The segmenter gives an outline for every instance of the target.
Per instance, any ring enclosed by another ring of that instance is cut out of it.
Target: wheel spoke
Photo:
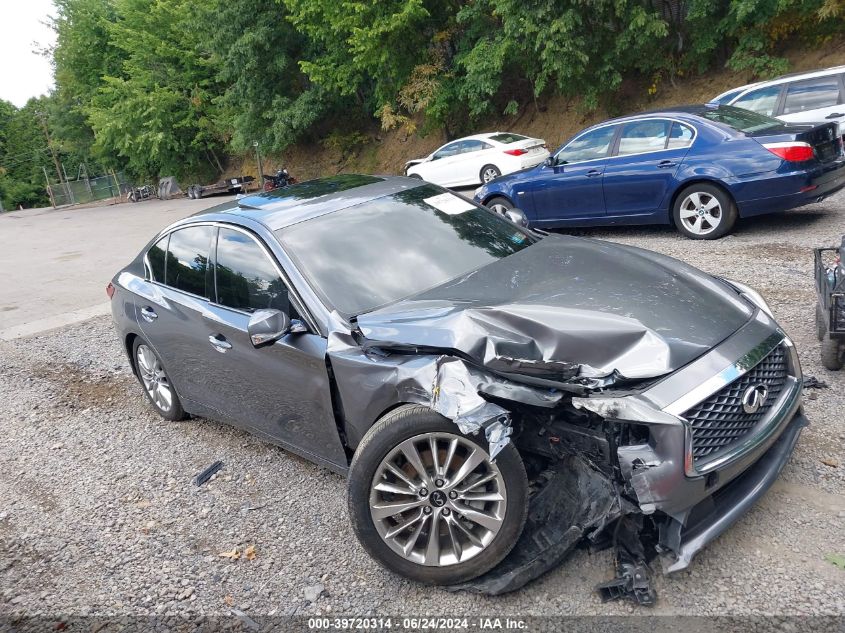
[[[704,220],[708,223],[711,228],[715,228],[719,223],[720,218],[714,216],[709,213],[705,213]]]
[[[692,217],[696,216],[696,211],[693,209],[685,208],[685,207],[680,209],[680,215],[681,219],[688,219]]]
[[[493,531],[497,530],[501,524],[501,520],[496,517],[462,504],[454,503],[453,506],[455,507],[456,511],[471,521],[478,524],[487,529]]]
[[[688,198],[691,202],[693,206],[697,207],[701,206],[701,203],[700,194],[696,192],[690,194]]]
[[[416,528],[402,548],[403,552],[406,557],[412,552],[429,517],[424,515],[423,518],[418,524]]]
[[[703,206],[704,210],[711,211],[719,207],[719,202],[716,197],[711,197]]]
[[[429,480],[428,474],[417,450],[413,440],[406,440],[400,447],[401,452],[416,471],[422,480],[427,483]]]
[[[458,444],[458,439],[452,439],[449,446],[445,460],[442,466],[441,475],[445,477],[448,475],[448,470],[454,457]]]
[[[429,439],[429,445],[432,456],[432,460],[433,472],[435,476],[439,475],[440,471],[439,459],[437,443],[437,438],[432,435]]]
[[[698,216],[697,216],[694,221],[692,227],[693,231],[697,233],[701,232],[703,222],[702,217]]]
[[[172,395],[170,389],[165,385],[159,383],[158,390],[161,402],[161,408],[165,410],[169,410],[172,402]]]
[[[461,482],[479,465],[483,462],[485,458],[481,450],[475,447],[472,452],[456,473],[452,480],[453,485],[459,484]]]
[[[416,499],[412,501],[390,502],[385,502],[371,506],[372,515],[376,519],[383,519],[395,515],[420,506],[423,504],[423,500]]]
[[[391,493],[401,495],[417,496],[415,489],[406,488],[384,481],[375,484],[374,489],[378,490],[382,492]]]
[[[462,488],[456,490],[460,496],[461,495],[466,494],[470,490],[486,483],[498,477],[496,472],[491,472],[486,475]]]
[[[428,540],[425,552],[425,565],[438,565],[440,557],[440,537],[439,533],[440,521],[439,515],[441,510],[436,509],[432,515],[431,526],[429,530]]]
[[[410,487],[415,490],[418,488],[417,484],[410,480],[403,471],[391,463],[387,463],[386,468],[399,479],[406,483]]]
[[[452,524],[461,531],[474,546],[479,547],[483,547],[482,541],[469,529],[458,519],[453,517],[452,520]]]
[[[421,508],[418,513],[406,521],[397,525],[386,532],[385,537],[388,538],[393,538],[404,531],[412,525],[424,518],[424,514]]]
[[[475,493],[471,492],[459,495],[459,498],[467,502],[474,501],[502,501],[505,499],[498,492],[492,491],[494,492],[483,492]]]
[[[445,519],[451,544],[451,548],[458,562],[460,562],[463,550],[458,535],[458,531],[454,524],[454,519],[450,516]]]

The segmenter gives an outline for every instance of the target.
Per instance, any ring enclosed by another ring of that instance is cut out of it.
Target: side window
[[[556,163],[560,163],[582,161],[606,157],[609,151],[617,126],[606,126],[586,133],[573,140],[556,155]]]
[[[167,235],[153,245],[147,252],[147,276],[148,280],[164,283],[165,279],[165,264],[169,235]]]
[[[838,75],[833,75],[790,84],[787,90],[784,106],[783,115],[835,106],[841,103],[839,79]]]
[[[667,145],[667,149],[673,149],[689,147],[691,144],[694,137],[694,132],[692,128],[686,125],[677,122],[673,122]]]
[[[260,246],[250,237],[238,231],[221,228],[218,236],[216,262],[217,303],[228,307],[252,312],[258,309],[278,309],[288,312],[291,318],[300,318],[291,311],[286,287],[273,264]]]
[[[463,142],[463,145],[461,153],[468,153],[478,151],[485,149],[486,144],[479,140],[468,140]]]
[[[638,154],[661,150],[665,148],[671,122],[666,120],[643,120],[624,124],[619,141],[618,155]]]
[[[433,158],[435,160],[456,155],[461,152],[460,151],[461,142],[456,142],[445,146],[436,152]]]
[[[177,230],[171,233],[168,245],[165,282],[168,286],[206,298],[210,298],[207,276],[209,269],[209,256],[212,239],[216,230],[213,226],[195,226]]]
[[[781,85],[776,85],[763,88],[750,92],[733,103],[733,106],[742,108],[770,116],[772,116],[775,110],[781,89]]]

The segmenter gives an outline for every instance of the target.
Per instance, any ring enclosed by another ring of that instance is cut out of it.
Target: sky
[[[52,46],[55,41],[55,33],[42,23],[56,13],[52,0],[0,0],[0,99],[8,101],[19,107],[23,106],[29,98],[48,93],[53,87],[52,68],[49,59],[36,54],[34,49]]]

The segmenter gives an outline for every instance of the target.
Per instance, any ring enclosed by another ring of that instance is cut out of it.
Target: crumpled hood
[[[749,319],[754,309],[727,285],[680,261],[645,250],[589,239],[551,235],[530,247],[469,274],[376,311],[359,316],[357,323],[368,347],[423,349],[458,355],[491,370],[536,382],[561,384],[602,377],[637,379],[656,377],[679,369],[728,337]]]

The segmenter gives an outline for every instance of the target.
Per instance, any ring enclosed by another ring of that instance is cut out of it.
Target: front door
[[[536,218],[534,222],[537,226],[553,225],[570,220],[604,217],[606,211],[602,183],[608,155],[618,126],[610,125],[589,131],[575,138],[556,154],[551,165],[543,166],[536,177],[525,183],[518,195],[528,197],[532,204]]]
[[[317,333],[308,331],[288,334],[274,344],[259,348],[252,346],[247,329],[251,314],[257,309],[281,309],[295,319],[299,317],[275,261],[257,237],[241,229],[220,227],[218,236],[214,267],[217,300],[212,302],[203,320],[204,349],[202,369],[215,389],[209,404],[226,418],[319,461],[321,457],[342,468],[346,468],[346,457],[337,429],[331,399],[331,389],[325,359],[327,341]]]

